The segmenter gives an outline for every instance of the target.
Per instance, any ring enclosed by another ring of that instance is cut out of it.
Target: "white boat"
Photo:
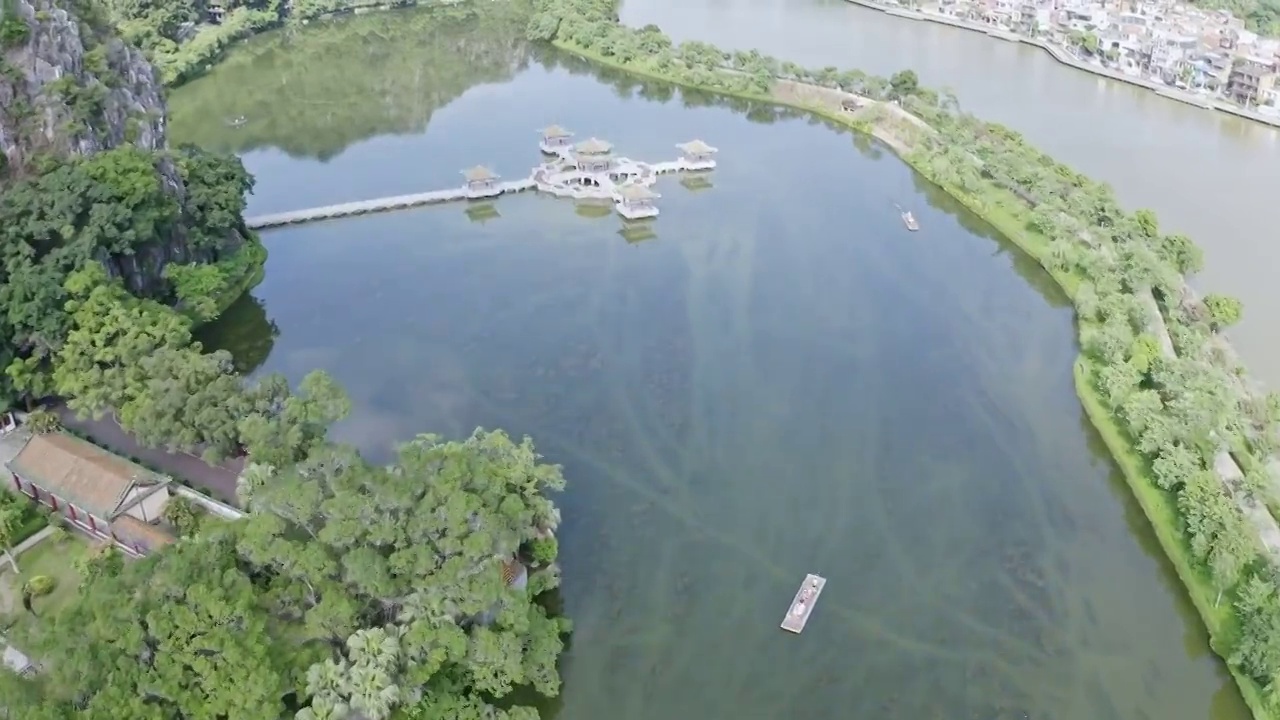
[[[781,625],[782,629],[798,634],[802,632],[825,585],[826,579],[814,574],[808,574],[804,582],[796,594]]]

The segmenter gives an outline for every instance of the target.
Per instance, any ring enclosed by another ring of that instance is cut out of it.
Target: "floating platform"
[[[781,625],[782,629],[797,634],[801,633],[805,627],[816,603],[826,583],[826,578],[808,573],[803,584],[796,594]]]

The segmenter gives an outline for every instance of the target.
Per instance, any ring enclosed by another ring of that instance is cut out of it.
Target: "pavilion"
[[[656,216],[659,211],[653,204],[653,200],[661,196],[642,184],[629,184],[619,187],[618,192],[619,199],[616,208],[623,217],[629,219],[638,219]]]
[[[542,139],[540,143],[540,148],[545,154],[558,155],[568,149],[570,145],[573,133],[558,125],[553,125],[542,130]]]
[[[113,543],[130,556],[139,557],[174,542],[174,537],[159,525],[170,497],[170,479],[61,431],[31,435],[7,467],[13,487],[91,537]]]
[[[612,147],[610,143],[593,137],[574,146],[577,169],[586,173],[602,173],[610,171],[613,164]]]
[[[491,197],[501,194],[502,190],[498,185],[499,176],[483,166],[478,165],[463,172],[466,183],[466,196],[471,199]]]
[[[681,150],[681,160],[690,169],[710,169],[715,167],[714,154],[719,150],[700,140],[696,139],[676,146]]]

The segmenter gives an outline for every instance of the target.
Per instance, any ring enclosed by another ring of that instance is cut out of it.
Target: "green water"
[[[349,389],[356,411],[334,434],[376,456],[418,431],[463,434],[479,424],[531,435],[571,482],[563,498],[563,603],[577,627],[563,664],[565,690],[544,714],[566,720],[857,718],[1090,720],[1162,718],[1236,720],[1245,714],[1135,504],[1085,423],[1070,382],[1075,338],[1070,311],[1043,273],[891,157],[849,134],[765,108],[723,104],[525,49],[518,18],[469,18],[455,10],[359,17],[258,39],[173,97],[175,139],[241,151],[258,182],[250,214],[457,185],[461,168],[482,162],[511,179],[538,162],[536,129],[554,123],[614,141],[623,154],[652,161],[674,158],[674,144],[698,137],[720,148],[720,167],[701,184],[662,179],[659,219],[637,226],[591,207],[527,194],[482,206],[452,205],[272,231],[266,280],[208,331],[208,343],[233,350],[249,372],[329,370]],[[807,571],[830,580],[803,636],[778,630],[788,602]],[[914,209],[923,230],[905,233],[894,204]]]

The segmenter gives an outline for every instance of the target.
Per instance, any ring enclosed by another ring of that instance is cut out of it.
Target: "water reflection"
[[[527,59],[525,31],[527,1],[469,3],[324,20],[306,26],[263,35],[245,43],[208,74],[174,91],[170,116],[172,134],[208,148],[241,152],[267,147],[278,148],[295,157],[331,158],[359,140],[379,135],[422,132],[435,112],[478,84],[510,80]],[[233,126],[224,119],[243,116],[243,125]]]

